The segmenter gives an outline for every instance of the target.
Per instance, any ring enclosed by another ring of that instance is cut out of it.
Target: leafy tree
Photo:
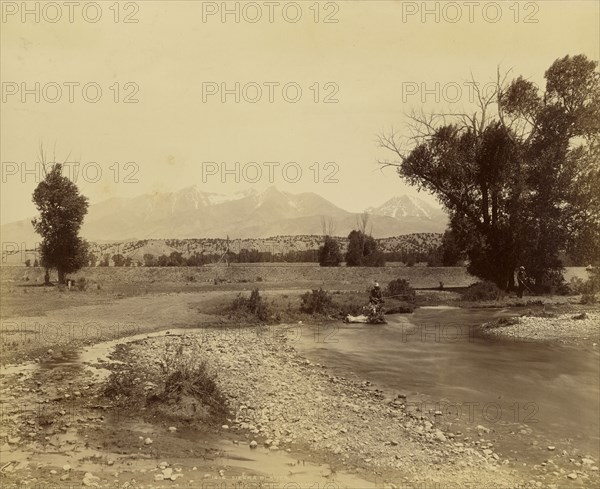
[[[103,267],[107,267],[109,266],[110,256],[109,254],[104,254],[100,262],[99,266]]]
[[[133,259],[129,256],[128,255],[125,259],[124,266],[127,267],[131,267],[133,262]]]
[[[385,262],[383,254],[378,248],[376,240],[371,236],[360,230],[352,230],[348,236],[348,247],[345,258],[347,266],[384,266]]]
[[[523,264],[538,285],[561,272],[560,252],[565,249],[597,261],[600,241],[600,200],[597,190],[600,180],[598,161],[600,128],[600,75],[596,72],[597,63],[580,55],[556,60],[545,74],[546,86],[543,94],[531,83],[520,77],[508,84],[499,78],[495,92],[483,94],[474,83],[480,109],[474,114],[414,114],[410,115],[414,145],[410,147],[393,134],[380,136],[380,145],[394,152],[400,161],[381,161],[383,165],[396,165],[399,175],[410,183],[435,194],[448,211],[457,247],[467,252],[470,272],[505,289],[512,286],[515,267]]]
[[[62,164],[54,163],[46,172],[44,179],[38,184],[33,194],[33,201],[41,215],[32,221],[35,230],[42,238],[40,249],[42,265],[47,269],[53,268],[57,270],[59,283],[64,284],[66,274],[74,272],[86,265],[88,248],[87,244],[78,234],[88,208],[88,199],[79,193],[77,186],[66,177],[62,175]]]
[[[33,267],[39,267],[39,262],[37,258],[34,261]]]
[[[465,259],[464,255],[458,242],[455,233],[452,229],[447,229],[442,238],[442,243],[430,253],[428,259],[427,258],[428,266],[432,267],[439,266],[453,267]]]
[[[338,241],[334,238],[330,236],[325,236],[323,245],[319,249],[319,262],[320,266],[333,267],[339,266],[342,260],[342,255]]]
[[[168,266],[183,266],[185,263],[182,253],[176,251],[172,251],[168,258]]]
[[[158,258],[157,265],[157,266],[161,267],[168,266],[169,262],[169,257],[164,254],[163,254]]]
[[[124,266],[126,261],[125,257],[121,254],[115,254],[112,256],[112,260],[113,262],[115,267],[122,267]]]
[[[31,265],[31,261],[30,259],[26,259],[25,262],[24,261],[26,267],[30,267]]]
[[[153,267],[157,266],[157,262],[155,256],[152,254],[147,253],[143,255],[144,265],[144,266],[149,267]]]

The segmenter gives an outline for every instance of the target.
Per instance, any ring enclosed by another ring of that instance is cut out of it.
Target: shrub
[[[571,280],[571,287],[574,293],[582,294],[581,303],[584,304],[595,304],[597,301],[596,293],[600,292],[600,267],[588,267],[587,271],[589,276],[588,280],[584,281],[580,279],[575,278]]]
[[[588,305],[595,304],[597,303],[597,299],[595,294],[593,293],[584,293],[582,295],[580,303],[584,305]]]
[[[231,306],[232,311],[251,315],[264,322],[268,317],[268,307],[260,295],[258,287],[252,290],[249,298],[245,297],[240,294],[234,300]]]
[[[300,311],[312,314],[327,314],[332,308],[333,304],[332,299],[328,292],[320,288],[305,293],[301,297],[301,301]]]
[[[466,301],[476,301],[499,300],[505,293],[500,289],[493,282],[485,281],[483,282],[478,282],[469,286],[467,290],[462,295],[462,299]]]
[[[199,361],[189,356],[183,355],[183,349],[180,345],[176,355],[170,355],[169,360],[162,363],[165,380],[163,392],[158,396],[163,402],[176,403],[187,396],[200,400],[203,405],[208,407],[211,414],[217,418],[223,418],[227,413],[227,406],[225,397],[221,392],[216,382],[216,378],[208,369],[206,362]]]
[[[76,283],[78,290],[83,291],[87,290],[88,286],[88,282],[85,277],[81,277],[79,278],[78,278]]]
[[[572,277],[569,284],[569,288],[572,294],[584,294],[585,292],[585,286],[586,282],[582,279],[578,277]]]
[[[416,292],[412,287],[407,280],[403,279],[395,279],[389,283],[386,289],[385,294],[386,297],[392,297],[398,300],[407,302],[411,303],[416,300]]]
[[[138,409],[150,408],[169,417],[178,418],[182,417],[209,420],[222,420],[228,414],[226,399],[220,390],[213,372],[208,368],[206,363],[197,359],[197,355],[183,352],[183,346],[179,345],[178,349],[163,352],[158,363],[159,370],[145,371],[137,366],[112,371],[103,390],[103,395],[112,400],[114,405]],[[158,384],[156,391],[146,391],[144,381],[150,379]]]
[[[558,270],[547,270],[542,275],[537,283],[531,287],[535,292],[543,294],[560,295],[566,295],[570,293],[570,289],[563,277],[562,271]]]

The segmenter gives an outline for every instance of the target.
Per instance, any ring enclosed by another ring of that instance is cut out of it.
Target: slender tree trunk
[[[44,281],[45,285],[50,285],[50,278],[49,271],[46,267],[45,272]]]
[[[65,275],[66,275],[64,271],[60,269],[58,269],[58,280],[59,284],[65,284]]]

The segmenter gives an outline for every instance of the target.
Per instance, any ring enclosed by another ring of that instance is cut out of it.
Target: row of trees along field
[[[347,266],[382,266],[387,262],[402,262],[410,266],[419,263],[426,263],[430,266],[456,266],[457,260],[451,263],[442,261],[441,246],[428,252],[420,251],[379,252],[375,255],[368,256],[366,262],[356,258],[358,245],[353,248],[354,257],[342,254],[337,239],[327,236],[321,250],[315,249],[282,253],[265,252],[254,249],[243,249],[238,253],[233,252],[225,253],[194,253],[186,257],[183,253],[174,251],[169,254],[156,255],[147,253],[143,255],[142,259],[132,256],[126,256],[119,253],[112,255],[108,253],[102,255],[99,260],[93,253],[89,254],[85,266],[116,267],[134,267],[138,266],[153,267],[162,267],[201,266],[218,263],[318,263],[322,266],[340,266],[344,260],[351,259]],[[369,245],[368,249],[378,249],[377,243]],[[31,266],[30,260],[26,260],[26,266]],[[39,266],[37,260],[33,266]],[[373,260],[373,256],[377,257],[377,261]]]
[[[393,153],[396,159],[379,161],[382,166],[395,166],[400,176],[409,183],[434,194],[449,213],[451,224],[441,246],[427,258],[432,264],[452,265],[466,256],[470,273],[506,289],[513,287],[514,268],[523,264],[536,283],[562,280],[562,256],[600,266],[600,79],[596,62],[578,54],[556,60],[545,73],[546,87],[542,92],[530,81],[519,76],[508,84],[498,71],[496,89],[483,93],[473,79],[478,106],[474,113],[435,113],[413,112],[409,117],[408,137],[392,133],[379,135],[380,146]],[[43,236],[40,250],[41,266],[58,271],[59,282],[64,283],[66,275],[90,264],[89,247],[79,234],[89,202],[63,173],[60,163],[47,164],[42,147],[39,155],[46,175],[33,193],[33,200],[40,214],[32,223],[36,232]],[[343,259],[348,266],[383,266],[387,257],[367,230],[368,216],[364,215],[350,234],[347,252],[344,257],[334,236],[332,222],[324,223],[323,244],[319,250],[302,257],[316,259],[322,266],[339,266]],[[155,258],[144,257],[144,265],[203,265],[208,258],[213,262],[217,257],[192,256],[185,259],[178,253]],[[132,257],[112,256],[116,266],[132,265]],[[238,260],[267,259],[250,251]],[[111,257],[103,256],[100,265],[107,265]],[[417,259],[404,256],[403,260]]]

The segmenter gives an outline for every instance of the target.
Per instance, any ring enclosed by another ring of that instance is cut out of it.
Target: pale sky
[[[239,11],[239,24],[232,13],[221,19],[221,2],[167,1],[123,2],[118,12],[112,0],[81,10],[88,2],[81,2],[72,10],[59,1],[60,11],[36,2],[25,2],[33,12],[22,18],[21,2],[2,2],[1,49],[2,104],[0,158],[2,162],[1,220],[5,223],[35,215],[31,197],[37,178],[20,171],[34,168],[41,142],[51,159],[55,146],[57,160],[79,161],[88,174],[76,182],[93,203],[112,197],[129,197],[153,191],[175,191],[193,184],[209,192],[230,193],[250,188],[263,189],[271,184],[290,192],[314,191],[349,211],[361,211],[402,193],[423,196],[404,184],[391,168],[381,174],[375,161],[392,156],[377,147],[376,134],[393,126],[402,133],[406,114],[411,108],[442,109],[453,106],[443,96],[459,99],[453,107],[469,110],[470,91],[464,83],[473,75],[482,83],[493,82],[498,66],[542,84],[544,71],[559,57],[582,53],[593,59],[599,59],[600,10],[598,1],[468,2],[339,1],[333,2],[226,2],[228,9]],[[221,175],[218,168],[202,162],[226,163],[233,173]],[[235,182],[235,162],[240,162],[239,176],[258,181]],[[221,84],[233,91],[221,102]],[[235,103],[235,83],[239,83],[240,103]],[[217,175],[203,175],[203,170],[217,170]],[[95,104],[96,86],[103,91]],[[338,103],[322,102],[327,95]],[[138,103],[123,103],[126,96]],[[273,181],[269,181],[269,168],[273,168]],[[252,24],[259,10],[262,18]]]

